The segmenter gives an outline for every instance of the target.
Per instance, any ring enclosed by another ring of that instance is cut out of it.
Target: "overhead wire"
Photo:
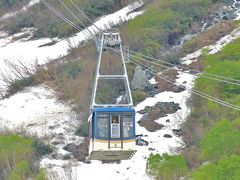
[[[149,70],[156,76],[161,78],[170,83],[178,86],[188,91],[189,92],[191,92],[203,98],[207,99],[224,106],[232,109],[240,111],[240,107],[227,102],[214,97],[202,92],[197,90],[191,89],[191,87],[188,87],[178,82],[173,82],[175,81],[162,74],[157,73],[156,71],[146,66],[141,63],[137,62],[131,58],[130,59],[132,60],[129,60],[135,64],[139,65],[139,66]],[[119,56],[119,53],[116,49],[114,52],[116,52]]]
[[[171,64],[171,66],[167,66],[162,64],[157,63],[153,61],[151,61],[141,57],[135,55],[129,54],[130,57],[133,57],[144,62],[148,63],[161,67],[168,68],[175,67],[178,65],[174,66],[175,65],[167,62],[164,63],[167,64]],[[201,78],[202,77],[213,80],[221,82],[230,84],[240,86],[240,81],[239,83],[230,81],[229,80],[225,80],[218,78],[206,76],[204,72],[204,74],[201,74]],[[188,74],[192,74],[190,72],[182,71],[182,70],[178,68],[181,71]],[[200,74],[200,71],[199,72]]]
[[[87,16],[85,12],[78,7],[74,2],[75,1],[71,0],[70,1],[73,5],[86,19],[92,24],[93,24],[94,28],[95,26],[97,30],[98,29],[100,33],[102,31],[91,19]]]
[[[94,34],[87,28],[80,18],[73,13],[66,5],[63,0],[59,0],[62,5],[63,5],[65,9],[67,9],[68,12],[82,25],[85,29],[86,30],[89,32],[90,36],[91,36],[95,38]]]
[[[202,74],[202,78],[203,77],[213,80],[222,82],[227,83],[234,85],[240,85],[240,80],[235,79],[223,76],[210,73],[206,72],[204,72],[204,74]],[[201,73],[203,73],[202,72],[195,69],[192,69],[184,66],[178,65],[168,62],[162,60],[149,56],[145,55],[141,53],[130,50],[129,51],[135,54],[141,55],[142,56],[146,58],[147,58],[160,62],[171,66],[175,66],[179,68],[180,69],[187,69],[193,71],[191,72]],[[99,31],[101,31],[95,23],[87,16],[85,12],[78,7],[72,0],[70,0],[70,1],[79,12],[86,17],[88,21],[94,25]],[[70,9],[64,4],[62,0],[60,0],[63,4],[66,9],[67,7],[67,9],[75,18],[79,20],[82,25],[86,28],[86,27],[76,15],[74,15]],[[148,62],[159,66],[160,66],[168,68],[168,66],[160,64],[155,63],[151,61]],[[143,60],[143,59],[137,56],[134,57],[137,58],[141,60]],[[95,36],[90,32],[93,36],[95,39]],[[209,77],[209,76],[213,76],[214,77]],[[135,55],[130,55],[133,56]]]
[[[234,85],[240,86],[240,83],[234,82],[227,80],[225,80],[213,77],[208,77],[210,76],[205,75],[205,73],[200,76],[202,77],[213,80],[226,83]],[[131,56],[145,62],[156,65],[161,67],[170,68],[170,66],[165,66],[166,65],[159,64],[155,62],[144,59],[138,56],[130,55]],[[190,74],[189,72],[183,71],[182,72]],[[171,66],[172,68],[173,66],[173,65]]]
[[[189,91],[194,93],[195,94],[212,101],[227,107],[240,111],[240,107],[227,102],[223,101],[219,99],[206,94],[199,91],[190,89],[181,84],[177,86],[179,86]],[[55,9],[48,3],[44,0],[41,1],[51,10],[62,19],[66,22],[73,26],[75,28],[82,30],[79,26],[76,25],[67,18],[60,13]],[[157,74],[155,71],[150,68],[146,68],[153,72],[154,72],[155,75],[173,84],[177,84],[173,81],[167,77],[164,77],[164,75]],[[138,62],[136,63],[136,62],[132,60],[130,61],[136,64],[140,64],[141,67],[144,67],[144,65],[142,65]],[[141,54],[141,55],[149,58],[153,58],[142,54]],[[167,64],[171,64],[166,62],[165,62]],[[238,81],[238,80],[233,79],[233,80]],[[134,51],[129,50],[132,52]],[[154,59],[156,60],[155,57]],[[140,54],[139,52],[138,54]],[[220,77],[222,77],[221,75]],[[231,79],[230,77],[229,79]],[[176,83],[178,84],[180,83]]]
[[[175,82],[171,79],[161,74],[157,74],[156,71],[152,70],[151,68],[147,67],[144,65],[140,63],[133,60],[130,61],[133,63],[139,65],[139,66],[149,70],[155,75],[158,77],[159,77],[172,84],[178,85],[180,87],[188,91],[189,92],[191,92],[203,98],[207,99],[224,106],[232,109],[240,111],[240,107],[219,99],[211,96],[205,93],[192,89],[191,89],[188,87],[187,87],[180,83],[176,82]]]
[[[46,1],[45,0],[41,0],[41,2],[43,2],[45,6],[46,6],[55,14],[61,19],[76,29],[76,30],[80,31],[84,30],[81,28],[66,17],[63,15],[50,4]]]
[[[130,50],[129,51],[133,53],[144,57],[147,58],[157,61],[162,63],[167,64],[171,66],[175,66],[179,68],[190,70],[193,72],[198,73],[202,73],[202,72],[195,69],[190,68],[180,65],[175,64],[161,60],[147,55],[145,55],[141,53]],[[240,85],[240,80],[227,77],[223,76],[210,73],[206,72],[204,72],[204,74],[218,78],[221,78],[227,80],[224,82],[228,82],[232,81],[236,83],[239,83],[234,85]],[[231,81],[226,81],[229,80]]]

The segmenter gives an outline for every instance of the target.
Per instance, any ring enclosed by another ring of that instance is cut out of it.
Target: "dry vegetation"
[[[189,54],[194,52],[200,49],[205,46],[207,46],[213,44],[217,41],[222,37],[229,34],[232,31],[238,27],[238,21],[230,20],[226,20],[228,21],[223,21],[214,25],[214,26],[207,30],[199,34],[195,37],[189,41],[188,41],[184,44],[183,45],[183,53],[185,54]]]
[[[47,67],[48,73],[50,74],[51,80],[54,86],[57,91],[60,98],[72,102],[76,111],[79,113],[83,113],[83,120],[86,120],[87,116],[87,113],[89,109],[92,90],[92,86],[94,81],[94,77],[96,69],[96,64],[98,56],[96,49],[93,43],[90,43],[85,46],[71,49],[70,54],[65,57],[54,62],[48,64]]]
[[[103,51],[101,64],[100,73],[100,74],[105,75],[110,75],[108,74],[115,75],[122,75],[123,73],[122,60],[120,55],[116,54],[117,53],[112,51],[114,50],[108,49],[107,51]]]

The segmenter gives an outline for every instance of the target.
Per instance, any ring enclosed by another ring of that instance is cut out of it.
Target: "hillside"
[[[34,28],[33,38],[37,38],[48,37],[52,38],[56,37],[61,38],[65,38],[70,36],[78,32],[78,31],[70,25],[66,23],[61,19],[53,12],[49,10],[43,2],[36,1],[36,4],[32,3],[32,5],[22,11],[20,7],[22,7],[29,2],[34,2],[34,0],[24,0],[20,1],[3,1],[2,11],[6,10],[11,12],[17,9],[20,10],[17,16],[11,16],[2,20],[3,25],[2,29],[7,31],[11,35],[20,32],[24,28]],[[74,1],[66,0],[64,1],[50,1],[49,4],[58,11],[62,12],[66,17],[81,28],[85,28],[82,24],[89,25],[89,22],[82,15],[75,6],[83,8],[87,16],[89,16],[92,20],[102,16],[106,14],[112,13],[120,9],[128,4],[133,1],[129,0],[122,0],[118,1],[112,0],[88,0]],[[81,23],[71,16],[72,15],[67,8],[72,9],[73,13],[83,22]]]
[[[136,134],[141,136],[149,144],[145,146],[136,146],[137,153],[129,160],[117,162],[88,161],[88,126],[87,121],[98,53],[95,42],[87,34],[87,30],[79,32],[69,24],[65,23],[55,15],[42,3],[38,3],[28,6],[29,1],[3,1],[0,5],[0,16],[12,12],[18,13],[0,19],[2,23],[0,35],[0,75],[6,86],[0,85],[2,97],[0,101],[0,146],[7,145],[7,150],[0,148],[0,179],[16,179],[35,178],[40,180],[49,179],[104,179],[108,180],[137,179],[143,180],[154,179],[168,180],[175,179],[230,179],[237,180],[240,172],[239,161],[240,90],[239,82],[240,56],[239,52],[240,44],[239,16],[240,8],[238,1],[216,0],[148,0],[131,3],[131,0],[92,0],[73,1],[82,8],[95,24],[103,30],[118,28],[121,33],[124,45],[129,46],[129,61],[127,65],[136,114]],[[69,14],[60,1],[48,1],[58,10],[76,23],[78,28],[86,28]],[[85,25],[96,34],[96,28],[79,13],[70,0],[65,0],[66,6],[81,17]],[[135,88],[133,82],[136,77],[137,71],[148,80],[144,88]],[[12,151],[6,152],[15,148],[19,150],[13,157],[14,161],[9,168],[7,156],[12,156]],[[114,88],[108,86],[102,97],[113,93]],[[207,93],[207,98],[195,92]],[[37,167],[33,166],[32,156]],[[111,64],[103,68],[111,68]]]

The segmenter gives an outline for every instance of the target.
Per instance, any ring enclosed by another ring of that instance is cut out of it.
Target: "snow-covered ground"
[[[5,127],[15,129],[23,129],[30,133],[41,137],[54,146],[59,158],[46,157],[41,161],[42,167],[47,168],[50,172],[55,174],[56,179],[63,180],[66,175],[65,179],[69,178],[66,168],[62,168],[71,164],[71,171],[77,178],[75,179],[87,179],[92,180],[98,178],[98,179],[113,180],[134,179],[139,180],[148,178],[145,173],[146,159],[151,153],[168,153],[170,154],[175,153],[175,149],[183,146],[184,144],[181,139],[173,133],[173,129],[179,129],[181,126],[189,111],[187,107],[186,102],[190,95],[188,91],[184,91],[179,93],[167,92],[160,93],[153,97],[148,98],[135,107],[136,111],[142,110],[147,106],[153,106],[158,102],[172,102],[179,103],[181,108],[175,113],[159,119],[156,121],[165,126],[163,129],[155,132],[148,132],[145,128],[141,127],[136,123],[136,133],[145,135],[144,139],[150,142],[148,147],[137,147],[137,151],[133,158],[127,161],[123,161],[119,164],[103,164],[98,161],[93,161],[89,164],[87,164],[70,160],[61,160],[61,156],[68,153],[62,149],[65,144],[72,143],[81,143],[82,139],[74,135],[74,128],[77,123],[78,125],[78,115],[72,111],[70,107],[58,101],[55,97],[53,91],[44,86],[38,86],[36,87],[28,88],[7,99],[0,101],[0,121],[1,127]],[[181,73],[178,77],[178,82],[186,81],[189,86],[191,87],[195,76],[184,73]],[[142,115],[137,113],[136,117],[136,121],[139,121]],[[173,138],[165,138],[164,134],[170,134]],[[171,122],[166,122],[167,118]]]
[[[95,22],[95,26],[93,25],[89,26],[87,31],[87,29],[82,31],[67,39],[56,39],[44,38],[36,40],[29,41],[29,37],[30,39],[34,30],[35,29],[31,28],[23,29],[20,33],[8,36],[6,32],[0,32],[0,72],[8,72],[9,70],[4,61],[7,60],[11,62],[15,62],[20,61],[26,65],[40,64],[44,64],[49,61],[60,57],[68,54],[68,50],[72,47],[77,46],[81,42],[93,38],[89,36],[88,29],[94,34],[98,34],[98,30],[96,26],[103,30],[109,29],[114,26],[130,20],[142,14],[145,11],[132,12],[143,5],[143,0],[139,0],[131,4],[112,14],[104,16]],[[4,94],[5,88],[5,84],[0,80],[0,94]],[[53,40],[58,42],[53,45],[40,47],[40,46],[44,45],[53,41]],[[25,34],[29,35],[27,37],[17,39]],[[38,1],[32,1],[32,5],[34,3]]]
[[[201,56],[204,49],[208,49],[206,50],[210,53],[208,54],[215,54],[218,52],[225,46],[231,42],[239,38],[240,36],[240,27],[238,27],[230,33],[230,34],[223,37],[214,44],[212,45],[206,46],[195,52],[191,54],[189,54],[185,57],[181,59],[183,65],[184,64],[188,65],[191,64],[193,62],[198,60],[198,56],[199,58]],[[237,11],[235,12],[237,15],[238,16],[234,19],[236,20],[240,20],[240,4],[239,0],[235,0],[233,4],[233,6],[235,6],[237,7]],[[239,6],[236,6],[236,4],[239,4]]]
[[[49,46],[39,47],[39,46],[52,42],[52,39],[46,38],[31,41],[27,41],[24,39],[20,39],[11,43],[12,39],[17,36],[16,35],[8,37],[2,38],[0,40],[0,70],[4,68],[4,65],[2,59],[6,59],[12,61],[20,60],[24,62],[30,63],[34,63],[37,59],[39,64],[45,63],[51,59],[55,59],[59,57],[67,54],[70,47],[76,46],[81,42],[93,38],[89,36],[88,30],[90,31],[95,34],[99,32],[93,24],[86,30],[86,29],[82,31],[67,39],[59,40],[55,45]],[[123,22],[128,21],[142,14],[144,11],[132,12],[137,8],[141,7],[144,1],[140,0],[135,2],[112,14],[104,16],[95,22],[95,25],[102,30],[110,29],[110,28]],[[4,32],[0,32],[0,37],[6,35]],[[29,29],[26,29],[27,33],[29,33]],[[25,33],[23,31],[20,35]]]
[[[206,49],[209,53],[210,54],[216,54],[218,52],[225,46],[231,42],[239,38],[240,36],[240,27],[232,31],[230,34],[223,37],[219,40],[213,45],[206,46],[195,52],[191,54],[189,54],[185,57],[181,59],[182,63],[182,64],[186,64],[188,65],[195,61],[197,61],[199,56],[201,56],[204,49]]]

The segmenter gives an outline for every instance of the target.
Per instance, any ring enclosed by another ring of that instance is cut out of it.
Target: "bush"
[[[202,139],[200,143],[201,151],[202,158],[206,160],[215,160],[220,158],[225,155],[229,155],[237,152],[240,147],[240,140],[239,142],[240,136],[240,132],[238,129],[239,124],[239,120],[236,120],[232,122],[226,120],[222,120],[215,125],[214,126]]]
[[[134,90],[133,92],[132,90],[132,96],[134,104],[136,105],[142,101],[145,100],[148,95],[143,91],[138,90]]]
[[[33,26],[33,22],[31,20],[28,16],[29,15],[27,15],[23,13],[19,14],[17,14],[19,15],[13,18],[12,19],[7,25],[7,30],[10,35],[13,34],[20,32],[20,30],[24,28],[28,28]]]
[[[8,177],[8,180],[18,180],[18,179],[20,180],[25,179],[31,174],[31,170],[30,170],[28,162],[25,160],[21,161],[16,165],[16,166],[10,173]]]
[[[161,180],[162,179],[167,180],[178,179],[185,176],[187,174],[188,170],[184,157],[181,155],[171,156],[167,154],[162,154],[164,155],[157,154],[155,155],[151,154],[149,158],[147,160],[147,165],[146,170],[148,174],[153,176],[157,179]]]
[[[36,180],[47,180],[46,172],[42,169],[41,169],[37,175],[35,179]]]
[[[89,137],[89,130],[88,123],[82,123],[78,128],[75,133],[76,135],[84,137]]]
[[[206,16],[208,9],[212,4],[212,0],[187,0],[183,1],[175,0],[157,0],[152,3],[148,5],[144,14],[130,21],[127,26],[123,29],[125,34],[129,38],[127,38],[131,47],[133,47],[137,50],[152,56],[159,56],[159,50],[163,51],[176,44],[180,37],[181,37],[185,34],[189,33],[189,30],[195,21],[199,22]]]
[[[74,33],[79,32],[75,28],[70,25],[62,20],[58,17],[41,2],[40,3],[32,6],[25,12],[19,13],[20,16],[12,17],[11,21],[6,22],[8,32],[11,34],[15,33],[20,32],[21,29],[28,27],[34,27],[36,30],[33,37],[35,38],[48,37],[52,38],[54,37],[65,38],[70,36]],[[107,13],[113,12],[115,5],[115,0],[83,0],[79,1],[74,1],[75,4],[86,12],[86,13],[91,19],[96,18],[103,15]],[[6,9],[7,10],[16,8],[24,5],[30,1],[28,0],[4,0],[0,2],[0,15],[4,13]],[[83,25],[69,15],[69,13],[59,1],[51,2],[51,4],[63,14],[68,18],[70,18],[72,22],[79,26],[80,28],[84,28]],[[78,10],[72,5],[70,1],[66,0],[64,2],[68,7],[75,14],[79,14]],[[84,16],[78,16],[85,25],[87,26],[89,23]]]
[[[36,161],[37,163],[41,155],[45,153],[40,154],[40,152],[37,156],[36,150],[32,146],[38,147],[37,149],[44,147],[43,143],[41,143],[36,146],[36,144],[34,140],[30,138],[24,137],[22,137],[18,135],[0,135],[0,179],[17,180],[21,180],[25,179],[34,178],[38,173],[39,177],[43,177],[44,176],[44,172],[38,171],[39,169],[39,165],[36,166]],[[42,178],[38,180],[47,180]]]
[[[184,134],[185,141],[187,141],[189,146],[188,151],[195,148],[196,156],[198,160],[188,158],[189,164],[193,165],[196,169],[196,163],[200,163],[201,161],[214,162],[218,162],[223,156],[230,156],[233,154],[239,154],[240,143],[239,142],[240,135],[239,128],[239,111],[229,108],[223,106],[209,100],[204,99],[194,95],[192,100],[192,110],[191,115],[184,128],[188,135]],[[238,50],[240,46],[240,39],[238,39],[223,48],[219,53],[212,55],[205,54],[202,58],[205,66],[205,72],[236,79],[240,79],[239,72],[239,65],[240,55]],[[216,81],[210,80],[201,76],[195,82],[195,89],[235,105],[239,106],[240,98],[239,94],[240,90],[239,86],[232,85]],[[209,175],[212,179],[216,179],[215,175],[210,173],[216,171],[215,164],[210,164],[212,165],[201,167],[205,170],[199,170],[200,176],[198,179],[203,179]],[[187,136],[191,137],[189,141]],[[202,176],[201,173],[205,173]]]
[[[13,95],[13,94],[17,93],[17,92],[22,90],[26,87],[34,85],[35,80],[34,76],[28,76],[30,77],[26,77],[25,79],[18,79],[12,82],[8,87],[7,92],[7,96]]]
[[[33,143],[32,147],[35,149],[37,156],[41,156],[52,153],[52,150],[50,146],[45,144],[45,143],[39,140],[35,140]]]
[[[197,180],[207,179],[212,180],[238,180],[240,176],[240,157],[237,155],[233,155],[229,156],[226,156],[222,158],[216,163],[209,163],[192,172],[192,179]]]

